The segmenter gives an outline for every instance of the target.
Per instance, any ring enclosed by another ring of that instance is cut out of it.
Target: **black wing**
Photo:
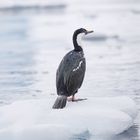
[[[86,65],[84,57],[83,59],[76,63],[78,64],[74,65],[74,67],[72,67],[71,71],[68,72],[66,76],[63,77],[65,77],[64,82],[64,83],[66,86],[68,93],[71,93],[72,95],[76,93],[77,91],[81,86],[82,85],[85,73]]]
[[[85,59],[83,55],[83,52],[79,53],[72,51],[71,51],[64,57],[59,66],[57,72],[56,78],[57,94],[60,95],[60,94],[63,95],[69,96],[73,94],[81,87],[84,77],[85,73],[86,65]]]

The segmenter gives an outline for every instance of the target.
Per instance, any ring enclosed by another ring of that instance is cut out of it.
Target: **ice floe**
[[[44,140],[48,139],[55,140],[61,139],[62,140],[66,140],[70,139],[75,135],[81,134],[87,131],[92,135],[102,135],[106,136],[119,134],[131,127],[135,118],[137,114],[137,107],[134,101],[128,97],[123,96],[119,97],[91,97],[84,101],[78,102],[68,102],[66,108],[62,109],[52,109],[52,107],[54,100],[52,97],[49,99],[42,99],[19,101],[15,102],[11,104],[0,107],[0,139],[5,140],[32,140],[30,139],[39,140]]]

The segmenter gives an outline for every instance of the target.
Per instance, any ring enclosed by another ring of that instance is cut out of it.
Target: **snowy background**
[[[14,140],[41,139],[43,140],[47,138],[52,140],[58,138],[57,134],[59,129],[59,140],[64,138],[68,140],[69,135],[72,140],[86,139],[105,140],[107,136],[103,133],[108,133],[114,135],[112,140],[139,140],[139,114],[136,119],[133,126],[133,121],[136,115],[135,101],[139,111],[140,101],[140,14],[140,0],[23,0],[0,0],[0,106],[0,139],[5,140]],[[50,109],[56,97],[55,80],[55,74],[59,63],[64,55],[73,48],[72,39],[73,31],[79,27],[83,27],[94,30],[94,34],[83,39],[83,46],[87,63],[87,67],[86,76],[82,87],[76,97],[84,97],[89,99],[86,102],[75,104],[68,103],[67,107],[64,111],[54,112]],[[103,138],[94,136],[94,134],[104,134]],[[86,117],[88,121],[85,125],[81,124]],[[71,122],[70,117],[75,115],[75,121]],[[67,126],[68,120],[70,125],[73,124],[74,128]],[[63,134],[67,130],[72,132]],[[128,131],[120,133],[128,128]],[[66,117],[64,114],[70,114]],[[66,124],[61,127],[60,124]],[[104,117],[106,121],[102,121]],[[53,122],[56,118],[57,122]],[[76,126],[83,126],[82,128]],[[32,136],[36,134],[39,136]],[[53,135],[55,137],[49,137]]]

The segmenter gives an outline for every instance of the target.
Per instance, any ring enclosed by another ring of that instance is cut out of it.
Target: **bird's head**
[[[93,32],[93,30],[87,30],[83,28],[79,28],[81,29],[77,29],[74,33],[75,35],[79,35],[82,34],[86,35]]]
[[[73,37],[73,41],[75,48],[79,48],[80,50],[80,48],[82,45],[81,46],[81,41],[82,37],[88,34],[93,32],[93,30],[87,30],[83,28],[79,28],[81,29],[78,29],[74,32]]]

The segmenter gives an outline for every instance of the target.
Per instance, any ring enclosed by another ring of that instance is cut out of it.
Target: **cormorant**
[[[83,50],[81,46],[76,42],[78,42],[78,38],[80,34],[84,34],[85,35],[89,33],[91,33],[94,31],[87,31],[87,30],[83,28],[79,28],[81,29],[78,29],[74,32],[73,37],[74,50],[71,51],[66,54],[62,60],[57,70],[56,77],[56,82],[57,92],[58,96],[53,106],[54,109],[60,109],[66,107],[67,97],[72,96],[72,101],[74,101],[74,96],[78,91],[78,90],[81,86],[84,78],[86,67],[86,62],[84,56]]]

